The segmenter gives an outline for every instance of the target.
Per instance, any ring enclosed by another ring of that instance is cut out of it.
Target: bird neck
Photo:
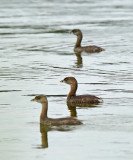
[[[72,96],[76,96],[76,93],[78,85],[76,82],[72,84],[71,85],[70,91],[67,97],[67,99],[70,99]]]
[[[80,47],[81,47],[81,43],[82,39],[83,38],[82,33],[81,34],[77,36],[77,40],[75,44],[75,48]]]
[[[47,118],[47,113],[48,107],[48,103],[42,103],[42,109],[40,117],[40,120],[45,120],[43,119]]]

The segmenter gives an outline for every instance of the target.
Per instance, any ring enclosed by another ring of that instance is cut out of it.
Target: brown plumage
[[[80,29],[74,29],[70,32],[77,36],[77,40],[74,47],[74,51],[77,52],[84,52],[82,51],[89,53],[94,53],[103,51],[106,50],[102,48],[94,45],[90,46],[81,46],[81,42],[82,42],[83,35]]]
[[[30,101],[35,101],[42,104],[42,111],[40,117],[40,123],[46,125],[51,125],[55,126],[62,125],[78,125],[82,124],[82,122],[74,118],[69,117],[67,118],[59,118],[55,119],[51,118],[48,118],[47,114],[48,108],[48,104],[47,97],[44,95],[41,95],[37,96],[33,99]]]
[[[76,104],[84,103],[95,104],[99,103],[103,101],[102,99],[97,97],[93,95],[81,95],[77,96],[76,93],[78,86],[77,80],[73,77],[66,77],[65,79],[60,82],[62,82],[70,85],[71,89],[70,87],[70,91],[68,95],[67,96],[67,102],[72,103],[78,103]]]

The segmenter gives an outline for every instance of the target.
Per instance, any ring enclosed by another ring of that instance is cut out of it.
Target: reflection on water
[[[76,106],[70,105],[72,104],[67,103],[68,110],[70,111],[70,116],[73,117],[77,117],[77,115]]]
[[[40,124],[40,129],[41,137],[41,141],[42,143],[41,148],[48,148],[48,132],[52,131],[56,131],[65,132],[71,131],[75,128],[74,127],[66,126],[51,126]],[[40,149],[40,147],[37,148]]]
[[[82,58],[83,60],[82,55],[84,52],[74,52],[77,58],[77,61],[74,63],[76,64],[76,68],[82,68],[83,66],[83,62]],[[91,55],[96,54],[94,55],[99,54],[101,53],[84,53],[88,56],[91,56],[89,55],[93,54]],[[88,63],[89,63],[89,62],[88,61]]]
[[[47,126],[40,124],[40,130],[41,136],[42,148],[48,148],[48,131],[49,131],[52,129],[48,126]]]
[[[99,104],[95,104],[81,103],[77,104],[79,103],[73,103],[67,102],[67,106],[69,111],[70,111],[70,116],[73,117],[77,117],[77,113],[76,109],[77,107],[84,108],[93,108],[98,107],[101,105]]]
[[[77,58],[76,64],[77,68],[82,68],[83,66],[82,58],[81,53],[81,52],[76,53],[75,51],[75,54]]]

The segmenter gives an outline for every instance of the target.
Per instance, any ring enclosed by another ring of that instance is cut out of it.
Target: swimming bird
[[[60,81],[62,82],[70,85],[70,91],[68,95],[67,96],[67,102],[72,103],[77,103],[81,104],[84,103],[93,104],[97,104],[103,101],[102,99],[93,95],[78,95],[77,97],[76,92],[78,87],[78,83],[76,79],[73,77],[67,77],[62,80]]]
[[[94,53],[103,51],[106,50],[100,47],[95,45],[87,46],[81,46],[81,44],[83,36],[82,31],[79,29],[74,29],[70,32],[77,36],[77,40],[74,47],[74,52],[75,52],[79,53],[84,51],[85,52],[90,53]]]
[[[83,123],[81,121],[71,117],[63,118],[48,118],[47,114],[48,108],[48,103],[47,96],[45,95],[39,95],[37,96],[33,99],[30,101],[34,101],[42,104],[42,110],[40,116],[40,123],[46,125],[54,126],[63,125],[79,125]]]

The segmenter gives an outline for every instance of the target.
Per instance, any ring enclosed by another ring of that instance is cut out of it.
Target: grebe
[[[85,51],[83,52],[94,53],[103,51],[106,50],[102,48],[94,45],[90,46],[86,46],[82,47],[81,44],[82,39],[83,37],[82,33],[80,29],[74,29],[70,32],[77,36],[77,40],[74,47],[74,52],[81,52]]]
[[[39,95],[37,96],[33,99],[30,101],[35,101],[42,104],[42,111],[40,117],[40,123],[46,125],[51,125],[55,126],[62,125],[78,125],[82,124],[82,122],[76,119],[70,117],[68,118],[60,118],[56,119],[50,118],[47,117],[48,103],[47,97],[44,95]]]
[[[65,79],[60,82],[62,82],[70,85],[71,87],[69,94],[67,96],[67,102],[72,103],[79,103],[77,104],[84,103],[93,104],[97,104],[103,101],[102,99],[97,97],[93,95],[82,95],[76,96],[76,91],[78,87],[78,85],[77,80],[73,77],[66,77]]]

